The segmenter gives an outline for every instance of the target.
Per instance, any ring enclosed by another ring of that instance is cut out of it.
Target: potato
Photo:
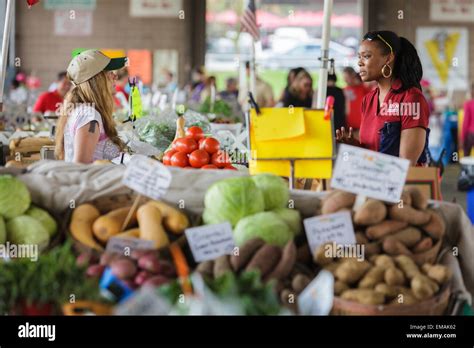
[[[358,285],[358,288],[363,288],[372,289],[376,286],[375,285],[383,281],[385,272],[385,268],[379,266],[375,266],[370,269],[369,270],[360,281]]]
[[[433,210],[427,210],[430,215],[430,220],[426,224],[422,226],[422,229],[429,235],[436,240],[440,240],[445,234],[446,230],[446,225],[444,220],[440,214]]]
[[[288,276],[293,268],[296,261],[296,256],[297,250],[293,240],[290,240],[283,249],[282,254],[280,260],[275,267],[265,278],[266,281],[272,279],[278,279],[276,280],[282,279]]]
[[[378,224],[368,227],[366,231],[367,238],[379,240],[386,236],[399,231],[408,226],[408,222],[390,220],[386,220]]]
[[[412,252],[418,254],[416,253],[421,253],[425,252],[429,250],[433,247],[433,242],[432,238],[428,237],[424,237],[413,247]]]
[[[448,267],[441,265],[438,264],[434,265],[428,264],[424,264],[422,267],[423,272],[431,279],[435,281],[440,285],[444,284],[450,280],[452,276],[452,272]]]
[[[365,249],[365,254],[366,258],[375,255],[380,254],[380,253],[382,250],[381,246],[379,242],[373,242],[364,245]]]
[[[339,280],[336,280],[334,284],[334,294],[338,296],[342,294],[345,291],[349,289],[349,286],[345,283]]]
[[[326,254],[327,248],[331,247],[332,248],[333,243],[331,242],[327,242],[327,243],[320,245],[316,251],[314,255],[314,262],[319,265],[322,266],[326,265],[332,262],[333,261],[333,257],[327,257]]]
[[[385,283],[389,286],[400,286],[404,284],[405,283],[405,279],[404,275],[402,271],[394,267],[392,267],[385,270],[384,279]]]
[[[134,283],[139,286],[143,285],[149,278],[153,277],[153,274],[149,273],[151,272],[143,271],[139,271],[135,277],[134,278]]]
[[[103,272],[104,271],[106,266],[104,265],[98,264],[94,264],[96,265],[91,265],[87,268],[86,275],[89,277],[101,277]]]
[[[395,267],[395,264],[393,260],[390,256],[384,254],[382,255],[378,255],[374,258],[372,262],[377,266],[381,266],[385,268],[386,269],[390,267]]]
[[[286,305],[290,304],[294,304],[296,301],[296,295],[293,290],[285,288],[280,293],[280,301],[281,303]]]
[[[297,274],[293,279],[291,285],[292,283],[292,287],[295,293],[299,295],[308,285],[311,281],[311,279],[307,276],[303,274]]]
[[[369,243],[369,241],[364,232],[360,231],[358,231],[355,233],[356,243],[359,244],[365,244]]]
[[[397,240],[391,236],[389,236],[384,239],[383,244],[383,251],[389,255],[395,256],[400,255],[407,255],[407,256],[411,255],[411,253],[409,249],[401,242]]]
[[[366,261],[359,262],[355,259],[350,259],[345,261],[336,269],[335,274],[336,278],[350,285],[354,284],[360,280],[368,270],[370,267],[370,263]]]
[[[417,298],[414,295],[412,290],[405,287],[397,287],[396,289],[398,293],[394,299],[390,302],[390,304],[397,305],[411,305],[415,304],[419,302]]]
[[[197,266],[196,271],[202,275],[205,276],[212,278],[213,278],[214,274],[213,276],[214,261],[213,260],[210,260],[202,262]]]
[[[102,254],[100,258],[100,264],[106,266],[108,266],[113,260],[118,258],[122,256],[121,255],[117,253],[112,253],[106,252]]]
[[[304,244],[297,248],[297,262],[303,264],[309,264],[313,258],[313,256],[309,247],[307,243]]]
[[[245,269],[246,271],[255,270],[260,271],[261,276],[264,277],[271,272],[278,263],[282,254],[282,251],[280,247],[268,244],[265,244],[256,252],[248,264]]]
[[[410,280],[414,278],[415,276],[420,274],[420,271],[418,267],[414,261],[408,256],[404,255],[400,255],[395,258],[395,260],[397,265],[403,272],[406,278]]]
[[[412,203],[411,205],[415,208],[419,210],[425,210],[428,206],[428,201],[427,199],[419,189],[418,187],[414,186],[409,186],[404,189],[410,194],[410,195]]]
[[[356,197],[354,194],[348,192],[342,191],[335,191],[332,193],[323,200],[322,207],[322,211],[321,211],[323,215],[334,213],[339,211],[345,208],[351,208],[354,204]]]
[[[401,199],[402,204],[405,205],[412,205],[412,198],[410,192],[408,192],[405,188],[402,192]]]
[[[377,292],[382,293],[385,297],[386,299],[390,300],[396,297],[399,293],[397,287],[388,285],[389,284],[384,283],[380,283],[376,285],[374,289]]]
[[[258,238],[254,238],[244,243],[244,245],[240,247],[238,255],[232,254],[230,258],[230,262],[232,269],[236,272],[245,267],[250,260],[254,255],[260,247],[261,247],[266,243],[262,239]]]
[[[342,292],[341,298],[345,300],[354,301],[362,304],[371,305],[379,305],[385,303],[385,296],[381,293],[375,291],[371,289],[350,289]]]
[[[154,254],[150,253],[142,256],[138,259],[138,264],[139,268],[143,269],[152,273],[159,273],[161,266],[158,254]]]
[[[120,258],[112,261],[110,265],[111,271],[114,275],[121,279],[129,279],[133,277],[137,272],[137,268],[135,264],[131,259],[124,258]]]
[[[430,284],[430,280],[425,276],[421,274],[418,274],[411,279],[411,288],[416,298],[420,300],[425,300],[430,298],[436,293],[435,288]]]
[[[362,206],[357,209],[354,215],[354,220],[355,224],[364,226],[377,224],[381,222],[386,218],[387,214],[387,208],[383,202],[373,199],[368,199]]]
[[[398,221],[406,222],[412,225],[419,226],[424,225],[428,223],[430,219],[430,213],[426,211],[419,211],[408,205],[403,205],[402,208],[397,205],[394,205],[389,208],[389,215],[390,219]]]
[[[232,271],[230,264],[229,257],[228,255],[224,255],[217,258],[214,262],[213,273],[215,278],[218,278],[224,274],[230,271]]]
[[[336,270],[340,265],[340,263],[338,262],[330,262],[332,263],[323,266],[323,269],[328,271],[332,273],[334,276]]]
[[[387,237],[385,238],[389,238],[394,239],[400,242],[405,246],[408,248],[410,248],[414,246],[421,240],[422,236],[422,234],[420,230],[415,227],[408,227]]]

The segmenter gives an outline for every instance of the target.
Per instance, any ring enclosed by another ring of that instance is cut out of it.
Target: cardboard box
[[[437,200],[442,200],[441,190],[439,178],[439,168],[435,167],[410,167],[408,173],[406,181],[406,186],[415,186],[419,188],[422,192],[428,199]]]

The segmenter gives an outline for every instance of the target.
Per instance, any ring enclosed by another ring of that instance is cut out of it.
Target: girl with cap
[[[57,126],[56,137],[56,157],[67,162],[86,163],[91,163],[97,160],[110,160],[120,155],[124,146],[117,133],[112,115],[114,106],[113,94],[116,77],[113,71],[124,67],[126,58],[109,58],[99,51],[95,50],[88,50],[79,54],[72,59],[67,70],[68,77],[72,83],[73,87],[66,95]]]
[[[428,104],[423,95],[420,83],[423,73],[421,62],[414,46],[406,39],[390,31],[376,31],[367,33],[364,37],[359,49],[359,60],[360,76],[363,82],[377,81],[377,87],[368,93],[364,98],[362,104],[362,117],[359,135],[360,139],[354,138],[351,127],[348,132],[343,128],[336,130],[336,141],[358,146],[410,160],[412,166],[417,165],[426,165],[428,160],[427,155],[429,128],[428,124],[430,111]]]

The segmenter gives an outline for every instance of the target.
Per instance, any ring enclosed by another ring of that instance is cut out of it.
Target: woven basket
[[[437,295],[429,299],[413,305],[366,305],[351,301],[341,299],[340,297],[335,297],[331,314],[334,315],[347,315],[382,316],[417,316],[432,315],[439,316],[445,314],[448,306],[451,293],[451,288],[449,284],[446,284]]]

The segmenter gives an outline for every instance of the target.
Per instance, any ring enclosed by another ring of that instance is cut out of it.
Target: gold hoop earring
[[[392,69],[389,65],[385,64],[382,69],[381,71],[384,78],[390,78],[392,75]],[[389,68],[390,71],[388,75],[386,77],[385,72],[385,68]]]

